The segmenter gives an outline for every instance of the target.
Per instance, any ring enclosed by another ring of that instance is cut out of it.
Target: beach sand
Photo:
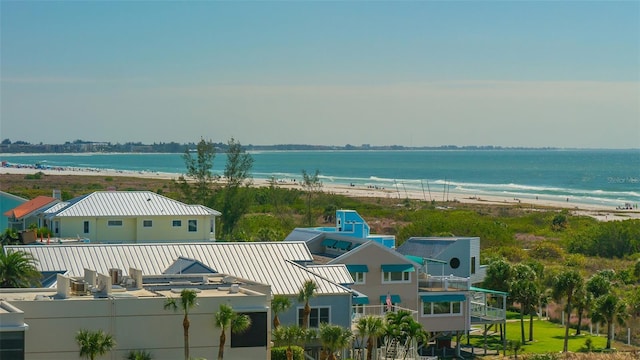
[[[601,221],[608,221],[632,219],[640,219],[640,209],[622,210],[599,205],[571,202],[557,201],[528,199],[518,199],[496,196],[485,196],[479,197],[453,192],[449,192],[443,202],[443,194],[438,194],[434,199],[442,206],[454,207],[458,203],[517,206],[534,209],[568,209],[573,215],[590,216]],[[33,174],[40,171],[46,175],[76,175],[114,177],[121,176],[162,179],[177,179],[181,174],[155,172],[76,168],[37,169],[32,167],[4,167],[0,169],[0,174]],[[419,191],[405,191],[399,192],[394,189],[386,189],[323,183],[322,192],[355,197],[375,197],[402,200],[406,198],[417,200],[430,201],[429,195]],[[285,188],[294,188],[301,189],[300,182],[290,180],[279,180],[278,185]],[[253,186],[269,186],[268,179],[253,179]]]

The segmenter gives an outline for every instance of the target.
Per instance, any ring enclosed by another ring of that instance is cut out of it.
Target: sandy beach
[[[485,196],[479,197],[453,192],[449,192],[446,197],[445,207],[455,207],[456,203],[488,204],[526,207],[533,209],[568,209],[575,215],[591,216],[601,221],[608,221],[632,219],[640,219],[640,209],[623,210],[590,204],[571,202],[530,199],[520,199],[496,196]],[[33,174],[40,171],[46,175],[74,175],[111,177],[122,176],[145,178],[168,179],[177,179],[181,174],[140,171],[130,171],[82,168],[63,168],[41,169],[30,167],[4,167],[0,170],[1,174]],[[399,192],[395,189],[388,189],[323,183],[322,191],[329,193],[357,197],[374,197],[402,199],[407,198],[417,200],[430,201],[429,195],[416,191],[405,191]],[[291,188],[301,188],[299,181],[291,179],[278,180],[279,186]],[[268,186],[268,179],[253,179],[254,186]],[[433,199],[442,203],[442,194]]]

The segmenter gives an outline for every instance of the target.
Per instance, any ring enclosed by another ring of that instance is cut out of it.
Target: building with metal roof
[[[215,240],[215,217],[222,215],[217,211],[201,205],[189,205],[149,191],[98,191],[57,205],[44,212],[42,216],[49,222],[54,236],[62,238],[83,238],[92,242],[107,243],[177,242],[182,241],[206,241]]]
[[[176,260],[187,258],[196,261],[217,272],[231,274],[245,279],[271,285],[272,293],[289,296],[297,306],[278,316],[283,324],[300,322],[300,315],[297,311],[305,305],[297,302],[297,296],[303,283],[309,279],[317,284],[316,296],[312,298],[310,305],[322,313],[328,313],[330,323],[350,327],[352,291],[346,287],[305,267],[314,260],[304,242],[246,242],[230,243],[216,242],[212,243],[135,244],[89,244],[22,246],[7,246],[4,251],[24,251],[33,255],[38,261],[37,266],[39,271],[64,271],[70,276],[81,276],[86,268],[95,269],[106,274],[112,268],[122,269],[137,268],[145,275],[164,274],[168,269],[185,268],[189,266]]]

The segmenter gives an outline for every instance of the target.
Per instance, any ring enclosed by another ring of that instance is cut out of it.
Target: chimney
[[[61,195],[61,190],[59,189],[53,189],[52,196],[52,197],[61,201],[62,200]]]

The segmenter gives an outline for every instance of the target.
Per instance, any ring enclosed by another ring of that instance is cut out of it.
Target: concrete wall
[[[132,350],[149,350],[155,359],[182,359],[184,353],[183,330],[183,313],[175,312],[162,308],[167,298],[161,297],[141,298],[125,297],[103,299],[73,298],[65,300],[35,300],[10,301],[18,308],[24,311],[25,321],[29,326],[25,339],[26,359],[79,359],[79,348],[75,341],[75,335],[80,329],[97,330],[101,329],[113,336],[116,342],[116,348],[100,359],[122,359]],[[218,310],[221,303],[230,304],[236,311],[247,312],[266,312],[270,319],[267,296],[262,294],[253,296],[219,297],[199,297],[197,301],[199,305],[190,311],[190,356],[212,359],[217,358],[219,331],[213,324],[213,314]],[[267,347],[230,348],[231,335],[227,329],[227,343],[225,349],[225,359],[269,359],[270,325],[267,323]]]

